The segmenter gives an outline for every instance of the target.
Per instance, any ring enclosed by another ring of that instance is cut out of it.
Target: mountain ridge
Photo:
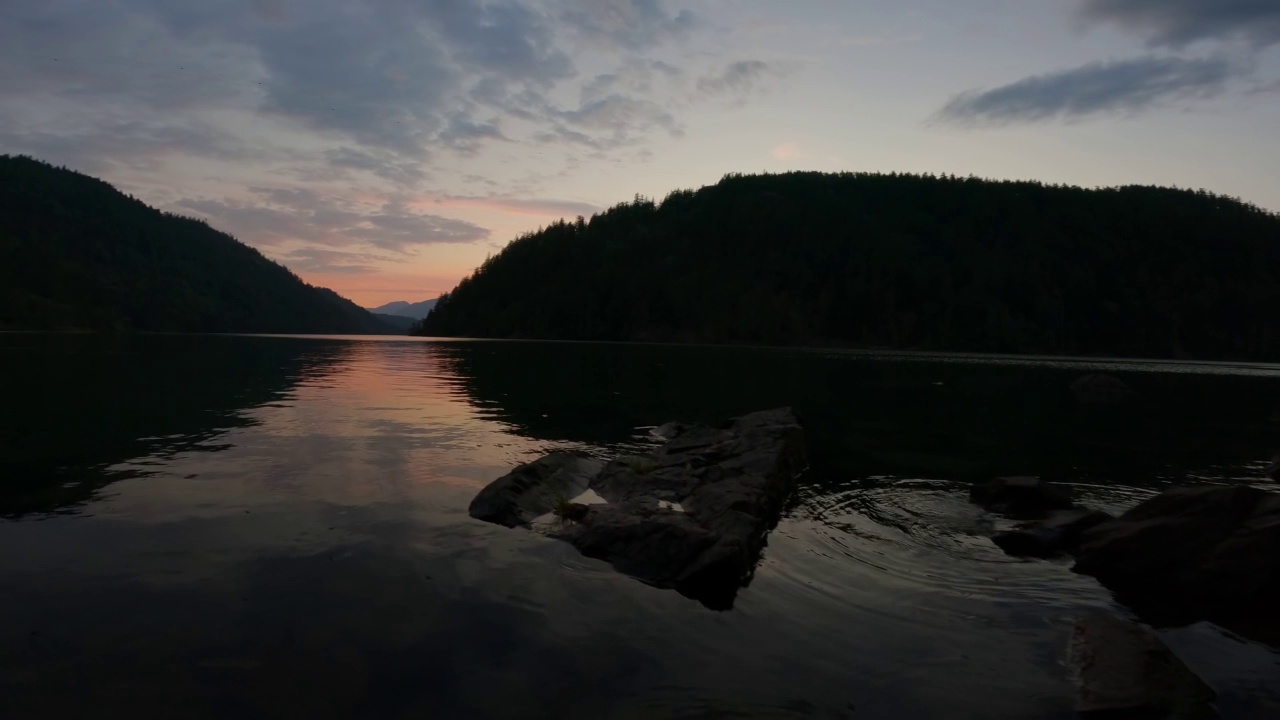
[[[416,331],[428,336],[797,345],[988,353],[1280,361],[1280,328],[1272,310],[1280,305],[1280,215],[1210,192],[1143,186],[1091,189],[1031,182],[907,174],[794,172],[758,175],[729,174],[712,186],[672,192],[660,202],[638,196],[585,220],[561,221],[515,239],[445,294]]]
[[[0,256],[0,329],[55,330],[71,329],[188,332],[321,333],[384,334],[395,330],[329,288],[309,285],[285,267],[201,220],[154,209],[99,179],[26,156],[0,156]]]

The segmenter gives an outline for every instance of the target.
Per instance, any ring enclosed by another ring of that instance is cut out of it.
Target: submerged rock
[[[1064,488],[1046,482],[1037,477],[1029,476],[996,477],[974,485],[970,491],[970,500],[986,509],[1021,516],[1040,516],[1055,510],[1065,510],[1074,508],[1070,493]]]
[[[714,607],[729,607],[737,589],[749,579],[765,543],[768,530],[777,519],[797,477],[807,464],[803,433],[795,414],[788,407],[741,416],[718,427],[683,427],[652,455],[621,458],[600,465],[585,484],[607,503],[568,507],[568,519],[552,534],[571,543],[584,555],[609,561],[617,569],[655,586],[672,588]],[[544,485],[580,479],[583,461],[569,461],[558,453],[520,467],[482,490],[472,505],[472,517],[510,526],[528,525],[529,513],[548,505],[540,499],[553,494]],[[503,522],[519,517],[523,522]]]
[[[1084,531],[1115,518],[1104,511],[1081,509],[1055,511],[1047,519],[1037,522],[1025,523],[1012,530],[995,534],[992,538],[994,543],[1009,554],[1014,556],[1047,558],[1066,553],[1075,554]]]
[[[1077,709],[1084,718],[1147,718],[1165,720],[1198,720],[1218,717],[1212,703],[1217,695],[1149,629],[1121,618],[1097,616],[1075,618],[1068,651],[1068,662],[1078,690]]]
[[[1275,614],[1280,598],[1280,494],[1242,485],[1173,488],[1145,501],[1114,520],[1097,525],[1083,532],[1074,571],[1094,576],[1134,608],[1166,618],[1171,622],[1210,620],[1273,644],[1280,635],[1280,619]]]
[[[1082,376],[1073,381],[1070,386],[1071,391],[1080,404],[1088,406],[1104,406],[1113,405],[1127,400],[1133,393],[1129,385],[1116,376],[1103,373],[1091,373]]]

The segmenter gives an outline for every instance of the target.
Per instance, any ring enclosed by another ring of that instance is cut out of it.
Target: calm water
[[[1072,575],[1065,562],[1021,562],[1005,557],[986,537],[1007,523],[967,504],[965,480],[990,474],[1034,473],[1067,482],[1091,505],[1119,511],[1174,481],[1259,482],[1267,460],[1280,446],[1280,367],[860,355],[810,351],[544,343],[426,342],[331,338],[0,335],[0,364],[6,379],[0,433],[0,716],[68,718],[121,710],[147,717],[568,717],[1071,718],[1072,695],[1063,661],[1069,617],[1082,612],[1124,613],[1091,579]],[[714,612],[671,591],[649,588],[555,541],[470,520],[465,508],[478,488],[516,464],[561,447],[611,453],[652,444],[645,428],[672,419],[708,421],[781,404],[796,405],[808,426],[814,464],[771,540],[753,581],[729,612]],[[1260,718],[1280,715],[1280,654],[1200,624],[1163,634],[1222,694],[1224,717]],[[1103,412],[1078,405],[1067,388],[1072,379],[1100,368],[1124,378],[1136,390],[1132,404]]]

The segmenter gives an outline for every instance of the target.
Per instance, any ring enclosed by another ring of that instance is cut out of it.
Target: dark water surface
[[[1067,562],[1020,562],[1004,556],[987,538],[1009,522],[968,505],[965,480],[992,474],[1038,474],[1072,484],[1087,504],[1118,511],[1174,482],[1261,482],[1266,461],[1280,446],[1280,367],[853,354],[815,351],[556,343],[430,342],[335,338],[0,335],[4,406],[0,429],[0,718],[100,716],[277,718],[618,717],[1071,718],[1072,692],[1063,658],[1072,613],[1125,613],[1093,580],[1071,574]],[[782,404],[796,405],[808,427],[814,464],[732,611],[714,612],[671,591],[653,589],[578,555],[569,545],[468,519],[466,505],[479,488],[514,465],[556,448],[581,448],[604,454],[653,444],[645,428],[672,419],[709,421]],[[1223,717],[1280,718],[1280,654],[1203,624],[1162,634],[1220,692]],[[1076,403],[1068,384],[1085,372],[1118,374],[1136,390],[1132,403],[1094,410]]]

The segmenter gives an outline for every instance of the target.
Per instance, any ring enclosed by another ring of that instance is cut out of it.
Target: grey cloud
[[[579,201],[544,198],[518,198],[497,194],[493,195],[448,195],[441,199],[452,204],[489,208],[505,212],[524,213],[536,215],[558,215],[572,217],[579,215],[590,216],[600,211],[603,208],[593,204]]]
[[[174,204],[181,209],[192,210],[210,218],[215,225],[252,244],[269,246],[291,241],[301,241],[331,247],[366,245],[389,251],[404,252],[414,246],[442,243],[465,243],[488,238],[489,231],[470,222],[417,212],[397,200],[389,200],[376,209],[345,202],[332,196],[305,189],[253,188],[254,200],[187,198]]]
[[[424,41],[414,17],[393,10],[384,14],[350,11],[319,4],[311,6],[305,20],[270,28],[257,46],[267,73],[263,110],[296,120],[318,130],[339,132],[364,145],[389,148],[406,155],[418,155],[443,124],[438,114],[456,80],[456,71],[438,45]]]
[[[320,228],[304,215],[296,212],[233,200],[218,200],[203,198],[186,198],[173,203],[181,211],[191,210],[210,220],[211,225],[255,246],[270,246],[293,240],[304,240],[326,244],[340,244],[342,238],[330,235],[327,229]]]
[[[611,94],[623,93],[637,95],[645,95],[653,93],[656,85],[661,82],[674,83],[683,76],[683,70],[662,61],[630,62],[613,72],[599,74],[582,85],[581,92],[582,104],[589,103]]]
[[[691,81],[680,68],[651,55],[687,40],[703,25],[693,13],[658,0],[233,0],[222,3],[187,3],[158,0],[105,3],[98,0],[44,0],[9,4],[0,27],[0,101],[11,149],[50,156],[44,117],[59,117],[57,133],[83,148],[81,167],[91,170],[111,163],[153,167],[167,156],[195,155],[274,166],[273,172],[310,180],[343,178],[357,173],[400,186],[420,185],[440,152],[477,153],[494,143],[529,140],[586,146],[601,152],[633,145],[660,131],[679,136],[683,129],[675,109],[685,106]],[[751,84],[756,69],[749,61],[718,79],[726,91]],[[291,147],[321,147],[302,159],[282,150],[269,152],[251,137],[272,137]],[[114,128],[124,122],[140,128],[203,128],[183,144],[175,131],[120,133]],[[574,59],[586,55],[605,65],[594,78],[581,79]],[[208,122],[226,129],[232,140],[203,131]]]
[[[1238,71],[1237,67],[1224,58],[1187,59],[1172,57],[1145,57],[1123,61],[1089,64],[1078,68],[1030,77],[993,89],[964,92],[951,100],[938,113],[939,119],[952,123],[997,125],[1018,122],[1032,122],[1061,118],[1072,119],[1107,113],[1123,113],[1141,110],[1165,101],[1212,96],[1223,92]]]
[[[309,167],[303,171],[313,179],[319,179],[334,170],[352,170],[368,172],[380,178],[396,184],[411,185],[426,179],[428,175],[424,167],[424,159],[416,157],[412,158],[405,158],[391,151],[376,149],[371,150],[348,147],[341,147],[324,151],[323,155],[325,167],[321,168]]]
[[[281,21],[285,20],[287,13],[286,9],[287,5],[286,0],[252,0],[253,9],[259,18],[269,21]]]
[[[572,109],[552,110],[553,117],[565,124],[555,126],[553,138],[586,145],[598,149],[618,147],[634,144],[652,128],[662,128],[675,137],[683,134],[683,128],[673,115],[657,102],[615,93],[594,100]],[[595,132],[591,133],[583,132],[583,128]]]
[[[468,153],[478,152],[484,140],[510,140],[503,133],[496,122],[475,122],[462,113],[455,113],[449,117],[447,125],[440,134],[439,141],[455,149]]]
[[[1242,40],[1257,48],[1280,43],[1280,3],[1273,0],[1081,0],[1080,15],[1088,23],[1112,23],[1144,36],[1153,46],[1182,47],[1199,40]]]
[[[620,46],[630,49],[641,49],[684,39],[701,24],[699,18],[687,9],[669,13],[660,0],[567,0],[560,15],[561,20],[591,40],[611,46]]]
[[[721,94],[746,95],[757,88],[770,77],[781,74],[781,70],[776,66],[760,60],[743,60],[730,63],[720,72],[704,75],[698,79],[696,85],[699,92],[712,95]]]
[[[531,88],[542,92],[576,73],[570,58],[557,45],[553,17],[535,5],[474,0],[380,0],[375,3],[312,2],[287,6],[279,2],[193,3],[141,0],[122,8],[92,0],[51,0],[8,7],[0,27],[0,58],[7,70],[0,78],[0,97],[6,102],[42,102],[53,97],[75,102],[83,112],[100,114],[103,107],[118,105],[136,112],[139,107],[170,114],[214,108],[264,111],[319,131],[344,136],[365,147],[392,150],[404,156],[425,157],[425,149],[436,142],[466,150],[493,134],[469,133],[461,144],[458,128],[474,129],[492,123],[467,117],[461,126],[453,119],[468,112],[467,86],[481,80],[514,93]]]
[[[467,221],[414,212],[399,202],[386,203],[378,212],[365,215],[365,224],[347,229],[345,233],[351,236],[363,239],[373,246],[390,250],[400,250],[413,245],[445,243],[467,243],[485,239],[489,236],[489,231]]]
[[[568,56],[556,46],[554,34],[549,19],[528,7],[514,4],[485,4],[458,2],[436,2],[424,16],[444,18],[440,29],[446,38],[456,45],[455,58],[463,60],[465,64],[495,72],[502,78],[531,81],[544,86],[575,75],[575,70]],[[448,6],[449,12],[436,14],[439,6]]]
[[[375,272],[377,269],[374,263],[391,261],[393,258],[370,253],[338,251],[312,247],[302,247],[275,256],[291,269],[330,274],[361,274]]]
[[[580,215],[588,217],[603,210],[600,206],[589,203],[567,200],[543,199],[521,199],[500,197],[493,200],[501,205],[512,208],[526,210],[533,212],[574,216]]]
[[[653,69],[669,78],[676,78],[681,76],[683,72],[680,68],[669,63],[659,60],[655,60],[649,64]]]
[[[286,157],[287,153],[276,148],[248,142],[227,131],[205,123],[193,122],[176,125],[141,121],[102,122],[84,127],[33,127],[32,123],[19,122],[7,115],[0,115],[0,146],[33,154],[47,161],[65,165],[90,173],[105,173],[118,166],[139,170],[153,170],[159,167],[165,157],[177,153],[189,156],[231,161]]]
[[[221,104],[251,98],[256,59],[251,51],[198,37],[184,38],[171,32],[141,7],[132,12],[118,11],[102,3],[85,0],[59,0],[55,1],[6,3],[0,23],[0,62],[6,70],[0,74],[0,97],[21,95],[38,98],[57,97],[98,106],[97,113],[112,109],[173,111]]]

